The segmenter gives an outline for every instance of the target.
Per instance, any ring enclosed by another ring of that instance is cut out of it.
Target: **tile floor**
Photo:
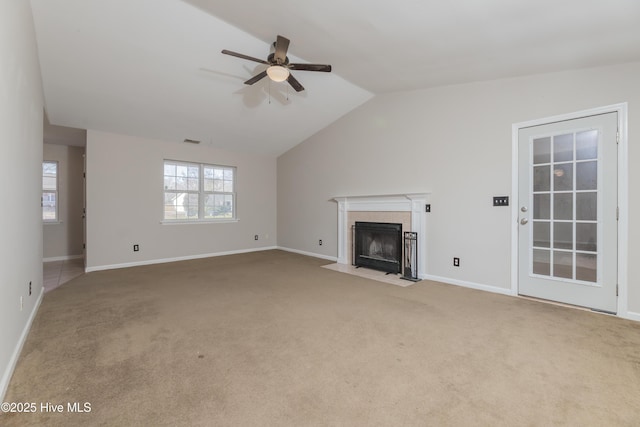
[[[332,270],[354,275],[367,278],[378,281],[403,287],[407,287],[417,283],[415,282],[401,279],[399,275],[393,274],[387,275],[386,273],[367,268],[357,268],[354,266],[346,264],[341,264],[338,263],[325,265],[322,267]]]
[[[75,259],[59,261],[43,262],[43,285],[45,293],[50,291],[69,281],[74,278],[84,274],[84,258],[79,258]]]

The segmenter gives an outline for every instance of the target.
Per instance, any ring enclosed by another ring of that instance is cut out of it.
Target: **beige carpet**
[[[46,294],[23,351],[5,401],[37,403],[37,413],[0,415],[1,426],[417,426],[546,426],[553,425],[640,426],[640,324],[599,314],[426,281],[404,288],[320,268],[326,261],[280,251],[263,252],[85,274]],[[90,413],[67,413],[68,402],[90,403]],[[42,413],[40,403],[64,404],[65,414]]]

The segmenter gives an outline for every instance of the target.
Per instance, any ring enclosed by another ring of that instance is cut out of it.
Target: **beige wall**
[[[511,195],[512,175],[512,124],[520,122],[624,102],[629,102],[629,225],[629,260],[640,259],[640,238],[637,218],[640,206],[640,170],[632,166],[640,163],[637,136],[640,125],[640,62],[623,65],[466,84],[418,91],[380,95],[279,157],[278,162],[278,217],[280,246],[327,256],[336,256],[337,224],[337,206],[330,198],[344,196],[431,192],[432,212],[428,214],[427,274],[456,281],[506,289],[511,287],[511,231],[510,208],[492,208],[492,196]],[[640,314],[640,264],[629,262],[629,311]],[[452,257],[460,257],[461,267],[452,267]],[[319,248],[316,241],[321,238],[325,244]]]
[[[29,2],[22,0],[2,0],[0,4],[0,179],[3,184],[2,205],[0,213],[0,402],[2,401],[22,344],[42,293],[42,223],[40,202],[42,186],[43,96],[32,17]],[[29,281],[32,291],[29,296]],[[24,303],[20,307],[21,296]]]
[[[58,161],[58,196],[59,204],[58,208],[59,222],[55,223],[44,223],[43,228],[43,260],[61,259],[82,256],[83,232],[82,216],[83,200],[83,189],[84,147],[50,144],[44,144],[43,155],[43,160]]]
[[[204,144],[199,145],[146,139],[89,130],[87,136],[87,234],[86,266],[89,270],[236,251],[255,250],[276,245],[276,159],[272,157],[230,152],[212,148]],[[197,224],[160,224],[163,217],[163,159],[190,161],[233,166],[237,166],[237,222]],[[132,252],[133,244],[140,244],[140,252]],[[261,238],[257,241],[253,240],[256,234]]]

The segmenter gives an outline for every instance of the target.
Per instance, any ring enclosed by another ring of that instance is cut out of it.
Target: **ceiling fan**
[[[268,65],[267,69],[256,75],[243,83],[248,85],[252,85],[267,76],[273,81],[280,82],[287,80],[290,85],[298,92],[303,91],[304,87],[293,76],[289,71],[291,70],[331,72],[331,65],[290,63],[288,57],[286,56],[290,40],[282,36],[278,35],[276,40],[273,44],[273,52],[268,55],[267,60],[263,60],[228,50],[222,50],[222,53],[263,64]]]

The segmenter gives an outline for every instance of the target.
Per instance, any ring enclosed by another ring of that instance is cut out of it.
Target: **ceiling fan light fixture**
[[[268,67],[266,71],[270,79],[276,82],[281,82],[285,81],[289,77],[290,73],[288,69],[282,66],[278,65],[273,65]]]

